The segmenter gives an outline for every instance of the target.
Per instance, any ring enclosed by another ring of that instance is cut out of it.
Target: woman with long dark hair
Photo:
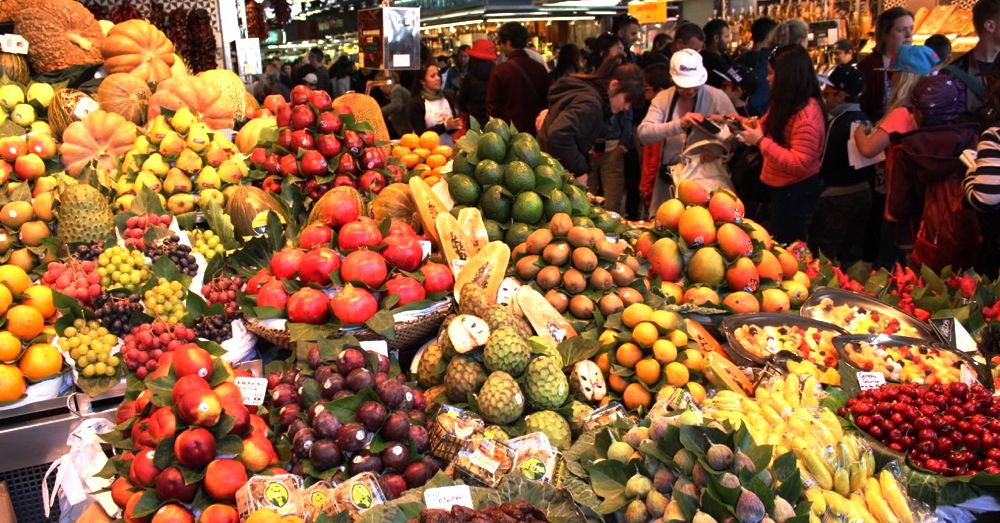
[[[551,74],[553,82],[567,75],[580,72],[581,64],[581,54],[580,49],[574,44],[570,43],[562,46],[559,50],[558,57],[556,61],[556,65]]]
[[[445,94],[442,89],[442,79],[437,65],[433,63],[426,63],[421,68],[414,85],[408,107],[413,132],[420,134],[428,130],[436,132],[441,136],[441,144],[451,145],[455,142],[450,135],[461,127],[461,121],[456,116],[454,104]]]
[[[862,111],[873,121],[879,121],[885,114],[892,87],[887,69],[902,46],[912,44],[914,24],[913,13],[902,7],[894,7],[883,12],[877,17],[875,36],[876,43],[874,51],[857,65],[865,79],[865,86],[860,103]]]
[[[768,81],[773,92],[782,94],[771,98],[768,111],[762,119],[759,126],[748,129],[739,135],[747,145],[758,146],[764,159],[760,179],[769,189],[771,201],[771,220],[769,228],[777,241],[784,243],[808,239],[809,222],[817,204],[822,188],[822,179],[818,176],[826,130],[826,111],[817,77],[807,50],[798,44],[777,48],[769,60]]]

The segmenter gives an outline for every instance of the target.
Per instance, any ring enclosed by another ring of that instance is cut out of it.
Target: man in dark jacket
[[[555,84],[548,97],[550,110],[539,132],[539,141],[542,148],[560,162],[567,171],[577,176],[588,174],[591,170],[590,157],[590,150],[604,132],[606,124],[612,114],[608,102],[599,92],[592,81],[568,75]]]
[[[757,89],[748,102],[751,114],[757,116],[763,116],[767,111],[770,99],[770,88],[767,81],[768,69],[768,60],[770,53],[767,42],[771,34],[778,24],[770,18],[760,18],[753,23],[751,31],[753,46],[751,50],[744,54],[736,62],[753,69],[757,83]]]
[[[627,14],[623,14],[614,17],[612,27],[612,33],[619,37],[622,41],[625,48],[625,54],[626,60],[630,63],[636,63],[636,56],[632,49],[638,39],[640,31],[640,26],[636,18]]]
[[[539,113],[547,107],[546,100],[550,79],[545,67],[530,57],[524,50],[529,37],[527,29],[517,22],[508,22],[501,26],[498,32],[498,42],[508,61],[496,66],[491,74],[487,90],[486,106],[488,115],[513,123],[519,131],[535,134],[534,122]]]
[[[1000,0],[979,0],[972,9],[973,22],[978,38],[978,42],[974,48],[956,59],[948,69],[966,85],[966,106],[969,113],[974,116],[978,116],[979,109],[986,101],[986,84],[985,77],[1000,52]]]
[[[855,66],[848,64],[837,65],[828,78],[823,78],[824,88],[823,94],[830,116],[828,132],[820,172],[825,187],[821,195],[811,224],[810,247],[814,252],[821,252],[835,262],[846,268],[862,258],[863,242],[859,240],[864,234],[872,202],[872,181],[874,174],[874,165],[857,169],[849,163],[848,149],[854,124],[868,125],[868,118],[860,109],[858,99],[864,87],[864,76]]]

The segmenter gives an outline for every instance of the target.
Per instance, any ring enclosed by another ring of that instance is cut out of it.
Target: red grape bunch
[[[204,296],[208,305],[223,304],[225,308],[226,314],[229,318],[240,318],[240,308],[237,302],[237,296],[239,292],[243,287],[244,283],[243,279],[237,276],[222,276],[217,277],[205,284],[202,288],[201,294]]]
[[[121,232],[125,245],[140,250],[144,251],[146,247],[144,237],[145,234],[150,227],[154,227],[169,228],[174,216],[167,214],[162,215],[150,214],[147,215],[133,216],[126,219],[125,230]]]
[[[130,333],[125,335],[122,351],[123,356],[128,369],[135,372],[138,379],[144,379],[151,370],[155,369],[160,356],[165,352],[169,352],[195,339],[196,335],[194,330],[182,324],[170,324],[165,322],[158,321],[151,323],[142,324],[133,328]]]
[[[97,264],[93,261],[88,260],[80,261],[71,258],[66,262],[53,262],[48,265],[42,277],[43,284],[58,292],[74,298],[84,304],[88,304],[102,294],[101,281],[101,276],[97,271]]]

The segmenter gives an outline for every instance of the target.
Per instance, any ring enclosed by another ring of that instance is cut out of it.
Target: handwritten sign
[[[424,496],[427,509],[436,509],[450,511],[453,506],[462,506],[470,509],[474,509],[469,486],[465,485],[454,485],[454,486],[435,488],[425,490]]]
[[[241,377],[235,377],[235,385],[239,388],[243,401],[244,405],[262,405],[266,394],[267,384],[267,378]]]
[[[428,240],[420,240],[419,243],[421,247],[423,255],[423,260],[429,257],[432,251],[432,243]]]
[[[879,372],[858,372],[856,376],[858,380],[860,391],[868,390],[878,388],[886,384],[885,376]]]

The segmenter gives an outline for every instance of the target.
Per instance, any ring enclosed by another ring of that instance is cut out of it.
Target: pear
[[[186,143],[188,148],[196,152],[200,153],[206,149],[211,141],[208,128],[203,124],[198,123],[193,125],[192,125],[187,134]]]
[[[154,192],[160,192],[162,185],[159,178],[147,171],[140,171],[134,182],[134,190],[136,194],[140,193],[143,187],[147,187]]]
[[[216,143],[212,142],[208,147],[205,153],[206,162],[213,167],[217,167],[230,157],[230,154],[218,146]]]
[[[164,115],[161,114],[154,118],[149,124],[146,133],[149,143],[154,144],[160,144],[167,134],[173,131],[166,119]]]
[[[30,133],[38,135],[46,135],[51,136],[52,132],[51,128],[47,122],[41,120],[37,120],[31,124]]]
[[[224,206],[225,201],[225,197],[223,193],[216,189],[206,189],[201,191],[199,201],[198,203],[200,208],[207,209],[209,205],[213,201],[221,207]]]
[[[175,214],[180,214],[193,211],[196,203],[196,199],[194,195],[181,193],[172,195],[167,201],[166,206],[168,210]]]
[[[249,167],[245,161],[239,157],[234,157],[233,160],[234,162],[240,170],[241,174],[245,177],[249,174]]]
[[[22,103],[15,106],[10,112],[10,119],[16,124],[23,127],[30,127],[32,123],[36,121],[36,113],[34,107],[31,105],[26,103]]]
[[[142,168],[139,164],[139,159],[140,153],[135,152],[135,150],[130,150],[124,155],[121,166],[121,172],[130,175],[138,172]]]
[[[7,111],[10,111],[17,105],[25,102],[25,98],[24,93],[20,86],[16,84],[8,84],[0,87],[0,107]]]
[[[126,177],[122,177],[118,179],[115,185],[116,192],[120,195],[124,195],[133,194],[135,188],[133,183],[129,181]]]
[[[8,120],[9,116],[8,112],[0,106],[0,124],[4,123]],[[37,123],[39,122],[34,122]]]
[[[129,211],[134,198],[134,194],[129,194],[120,196],[115,200],[114,205],[114,210],[120,213]]]
[[[144,154],[142,155],[150,154],[152,149],[151,144],[148,138],[144,135],[139,135],[136,140],[133,146],[132,150],[138,154]]]
[[[159,143],[159,153],[165,156],[170,155],[177,155],[181,153],[186,146],[185,141],[179,134],[170,129]]]
[[[229,184],[227,185],[239,184],[243,174],[241,170],[233,160],[230,159],[223,162],[218,168],[218,174],[223,184]]]
[[[54,88],[50,84],[42,82],[34,82],[27,89],[26,97],[28,102],[36,101],[38,103],[44,108],[48,108],[54,97]]]
[[[185,148],[175,162],[176,167],[187,173],[192,174],[201,170],[203,166],[202,158],[194,151],[188,148]]]
[[[180,107],[169,121],[174,130],[182,134],[187,133],[190,128],[197,120],[195,115],[188,107]]]
[[[51,221],[54,217],[53,209],[54,201],[54,193],[50,192],[43,192],[33,198],[32,209],[35,217],[45,222]]]
[[[219,189],[221,186],[221,179],[216,169],[211,166],[204,166],[195,179],[195,186],[199,189]]]
[[[192,189],[193,185],[189,176],[181,170],[177,168],[172,168],[168,173],[163,183],[163,188],[168,194],[181,193],[190,193]]]
[[[217,131],[213,133],[212,143],[218,146],[221,149],[225,151],[229,154],[234,154],[240,151],[238,149],[225,133]]]
[[[154,153],[145,159],[140,170],[149,172],[159,177],[165,176],[170,168],[169,164],[164,159],[162,155],[158,153]]]

